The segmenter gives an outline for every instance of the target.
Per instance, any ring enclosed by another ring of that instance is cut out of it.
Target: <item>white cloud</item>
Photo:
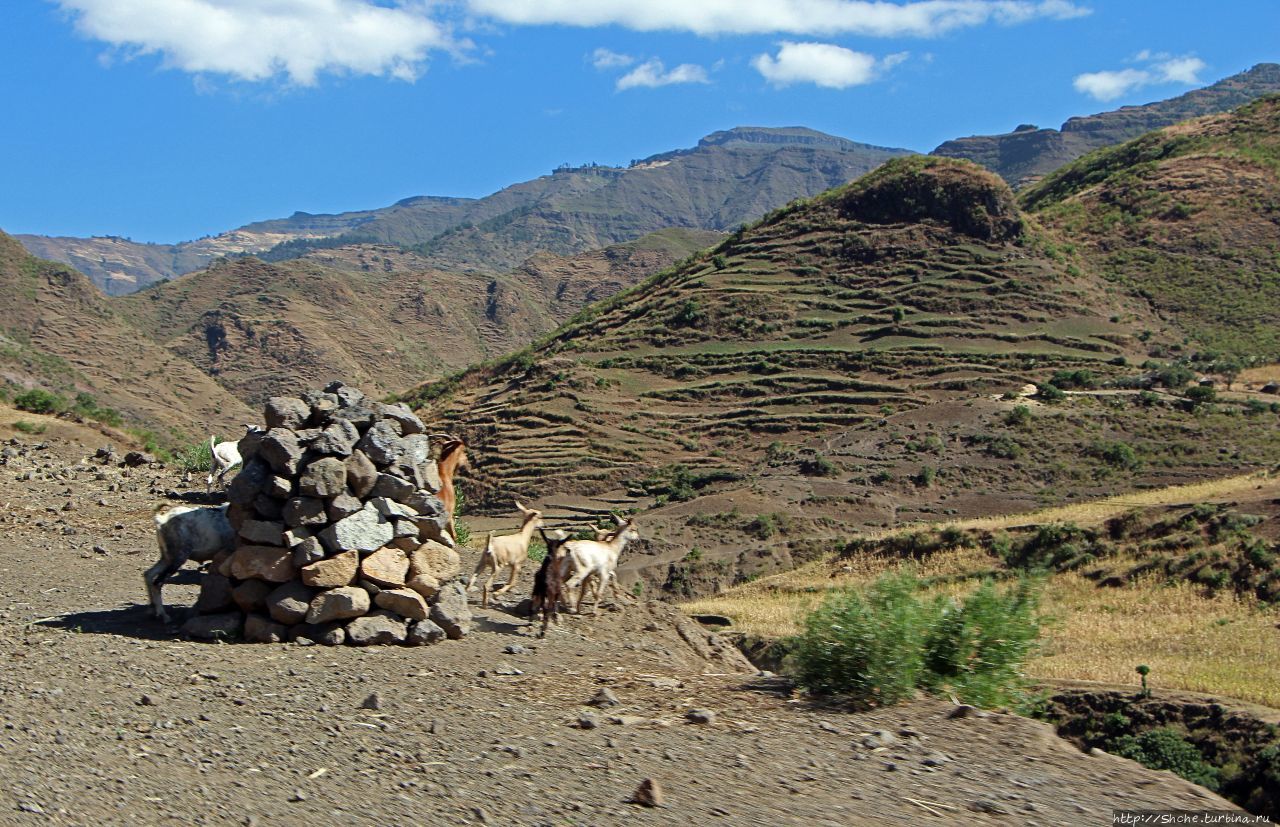
[[[471,11],[517,25],[568,25],[588,27],[615,25],[639,31],[688,31],[699,35],[784,33],[811,35],[854,34],[885,37],[908,36],[933,37],[955,29],[991,23],[1013,25],[1036,19],[1066,19],[1088,15],[1090,9],[1068,0],[916,0],[904,3],[884,0],[468,0]]]
[[[605,48],[596,48],[591,57],[593,66],[597,69],[606,69],[626,67],[634,63],[636,59],[629,55],[618,53]]]
[[[1074,78],[1073,85],[1076,90],[1104,102],[1113,100],[1150,85],[1169,83],[1192,85],[1200,83],[1199,74],[1208,67],[1201,59],[1190,56],[1175,57],[1165,53],[1154,53],[1144,49],[1132,58],[1135,62],[1148,64],[1146,68],[1129,68],[1121,70],[1110,70],[1080,74]]]
[[[779,87],[799,83],[811,83],[825,88],[842,89],[871,82],[883,72],[899,64],[910,56],[905,52],[896,53],[878,61],[873,55],[853,51],[833,44],[782,42],[776,56],[761,54],[752,59],[751,64],[770,83]]]
[[[638,87],[653,88],[668,85],[690,83],[709,83],[707,73],[702,67],[694,64],[681,64],[667,71],[662,61],[656,58],[645,62],[617,80],[615,87],[617,91]]]
[[[80,34],[118,47],[130,55],[161,55],[165,66],[196,74],[223,75],[239,80],[262,81],[280,77],[299,85],[313,85],[320,73],[384,76],[413,82],[420,75],[430,50],[459,51],[470,44],[454,41],[447,30],[429,16],[425,5],[415,0],[395,0],[395,5],[377,4],[371,0],[74,0],[54,0],[72,17]]]

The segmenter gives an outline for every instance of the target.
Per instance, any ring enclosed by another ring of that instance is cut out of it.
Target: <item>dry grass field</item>
[[[1136,665],[1151,666],[1150,682],[1161,687],[1219,694],[1280,708],[1280,687],[1274,680],[1275,653],[1280,642],[1280,609],[1226,589],[1210,593],[1190,579],[1143,576],[1116,588],[1103,587],[1079,570],[1051,574],[1044,582],[1042,605],[1046,620],[1041,653],[1029,664],[1028,675],[1035,679],[1095,681],[1112,684],[1137,684]],[[909,567],[936,593],[960,593],[972,589],[983,576],[1009,574],[1001,562],[980,546],[950,548],[913,560],[862,551],[846,556],[834,554],[790,571],[748,583],[716,596],[683,604],[686,613],[722,615],[731,619],[736,630],[758,638],[779,639],[800,632],[804,616],[834,591],[864,587],[886,572]],[[1061,523],[1098,527],[1111,518],[1209,502],[1230,503],[1247,512],[1279,495],[1280,483],[1266,475],[1254,474],[1192,485],[1171,487],[1023,515],[964,521],[940,527],[992,531]],[[904,536],[917,528],[884,533],[880,539]],[[1111,568],[1136,561],[1108,559]]]

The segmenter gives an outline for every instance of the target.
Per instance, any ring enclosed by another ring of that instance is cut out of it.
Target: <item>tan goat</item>
[[[528,547],[534,531],[543,525],[542,512],[524,507],[518,500],[514,503],[523,515],[522,527],[517,534],[495,537],[490,533],[478,564],[467,585],[467,591],[472,590],[478,577],[488,568],[489,575],[482,588],[482,607],[487,607],[491,586],[500,568],[504,566],[509,567],[509,576],[505,585],[494,591],[494,595],[505,593],[516,583],[521,567],[528,558]]]

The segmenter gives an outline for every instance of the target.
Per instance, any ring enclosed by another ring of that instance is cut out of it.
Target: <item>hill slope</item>
[[[13,238],[0,232],[0,292],[9,299],[0,304],[0,368],[6,381],[71,394],[82,392],[93,394],[100,404],[117,409],[135,423],[141,423],[188,438],[207,434],[212,429],[228,434],[252,418],[249,409],[189,363],[155,344],[134,327],[80,274],[63,265],[31,257]]]
[[[1160,315],[1202,348],[1227,352],[1243,360],[1280,361],[1280,174],[1280,96],[1267,97],[1230,114],[1209,117],[1156,132],[1122,146],[1097,152],[1059,171],[1023,194],[1023,203],[1065,239],[1071,239],[1086,265],[1112,282],[1145,297]]]
[[[1093,150],[1127,141],[1151,131],[1202,115],[1224,112],[1268,94],[1280,92],[1280,64],[1258,64],[1249,70],[1174,98],[1141,106],[1131,106],[1090,116],[1070,118],[1060,129],[1040,129],[1030,126],[1000,135],[966,137],[946,142],[933,151],[934,155],[972,160],[996,172],[1016,187],[1021,187]]]
[[[477,476],[468,492],[472,504],[503,509],[513,495],[555,505],[565,496],[594,497],[601,507],[661,507],[645,515],[650,552],[630,562],[674,590],[704,590],[817,552],[825,542],[866,528],[943,515],[981,516],[1134,486],[1185,481],[1280,459],[1280,439],[1273,428],[1240,428],[1241,403],[1203,407],[1185,401],[1180,384],[1139,394],[1155,372],[1132,367],[1187,335],[1143,296],[1092,271],[1089,260],[1064,255],[1058,231],[1021,212],[1005,183],[968,162],[919,158],[896,160],[853,184],[776,213],[706,253],[598,306],[523,354],[415,391],[409,398],[425,407],[427,416],[469,433]],[[1016,397],[1026,382],[1084,388],[1059,402]],[[697,566],[681,560],[692,547],[699,549]],[[1275,421],[1264,405],[1251,413]]]
[[[710,242],[716,235],[698,231],[670,230],[627,244],[573,258],[540,255],[514,273],[496,276],[435,270],[421,257],[387,245],[359,245],[312,252],[302,259],[271,264],[253,258],[224,261],[186,278],[113,300],[113,304],[151,337],[204,372],[237,397],[255,405],[271,395],[319,386],[337,377],[383,394],[514,349],[551,329],[591,301],[626,287]]]

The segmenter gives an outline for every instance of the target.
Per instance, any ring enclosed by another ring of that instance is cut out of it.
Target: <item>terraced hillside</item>
[[[1023,203],[1049,226],[1056,236],[1072,243],[1078,263],[1126,290],[1143,296],[1170,328],[1186,333],[1197,346],[1230,354],[1242,362],[1280,360],[1280,326],[1276,326],[1280,294],[1280,96],[1267,97],[1228,115],[1209,117],[1150,134],[1125,145],[1095,153],[1067,167],[1023,194]]]
[[[120,411],[127,424],[148,426],[165,434],[177,432],[187,437],[207,434],[211,428],[227,434],[251,420],[248,408],[195,367],[147,338],[79,273],[66,266],[32,257],[11,237],[0,232],[0,294],[5,296],[0,312],[0,385],[39,386],[69,398],[88,393],[102,406]]]
[[[703,591],[817,553],[830,538],[909,520],[1002,513],[1135,486],[1186,481],[1280,460],[1274,413],[1265,401],[1229,394],[1209,404],[1209,392],[1186,395],[1190,370],[1145,363],[1157,348],[1169,353],[1186,335],[1138,292],[1099,275],[1063,251],[1064,239],[1021,211],[1004,182],[968,162],[918,157],[894,161],[848,186],[787,208],[621,296],[594,307],[532,349],[409,394],[434,419],[470,433],[476,472],[471,503],[502,510],[514,494],[550,504],[595,497],[598,506],[647,508],[651,556],[632,561],[659,584],[687,553],[717,564],[700,568],[701,583],[665,583],[676,590]],[[1055,385],[1034,397],[1023,396],[1027,384]],[[1247,415],[1268,427],[1241,427]]]
[[[1228,111],[1266,95],[1280,92],[1280,64],[1264,63],[1210,85],[1167,100],[1069,119],[1058,129],[1021,125],[1011,133],[960,138],[943,143],[932,152],[936,155],[972,160],[998,173],[1015,187],[1031,184],[1062,166],[1094,150],[1136,138],[1148,132],[1196,117]]]
[[[418,255],[388,245],[360,245],[315,251],[300,260],[272,264],[253,259],[228,260],[177,281],[112,301],[157,343],[202,371],[239,398],[255,406],[273,394],[298,391],[339,377],[380,393],[405,388],[426,375],[438,375],[512,350],[553,328],[595,298],[626,288],[717,237],[704,231],[672,230],[580,257],[539,256],[514,273],[499,276],[437,271]]]

